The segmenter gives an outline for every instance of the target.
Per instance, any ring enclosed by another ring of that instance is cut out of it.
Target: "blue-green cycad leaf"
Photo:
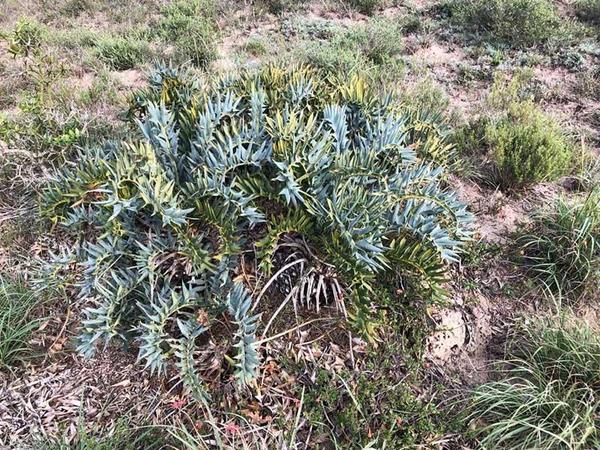
[[[255,335],[257,326],[258,315],[251,315],[250,308],[252,304],[252,297],[241,283],[235,283],[229,292],[227,296],[226,302],[228,310],[237,326],[236,338],[237,342],[233,345],[237,348],[236,363],[236,371],[235,375],[241,385],[245,384],[253,380],[256,376],[257,370],[260,364],[260,360],[257,349],[257,344]]]

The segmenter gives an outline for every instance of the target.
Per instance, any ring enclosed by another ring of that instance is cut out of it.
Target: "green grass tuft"
[[[32,333],[38,327],[38,322],[31,317],[33,308],[35,307],[37,302],[35,296],[19,282],[10,282],[0,278],[0,368],[10,368],[20,363],[32,355],[32,350],[28,343]]]
[[[529,449],[549,450],[554,449],[590,449],[600,447],[600,383],[598,377],[600,369],[600,337],[584,324],[568,324],[551,322],[534,324],[524,331],[514,343],[502,370],[500,380],[486,383],[475,389],[471,397],[466,416],[473,426],[481,448],[501,448],[506,450]]]
[[[600,280],[600,190],[596,189],[581,203],[571,205],[560,199],[553,210],[541,212],[535,217],[531,228],[528,233],[520,238],[520,244],[523,254],[523,261],[543,284],[560,296],[578,297],[597,293]]]

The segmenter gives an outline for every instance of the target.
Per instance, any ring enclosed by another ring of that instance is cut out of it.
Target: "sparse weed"
[[[519,239],[519,245],[523,254],[522,259],[524,263],[544,286],[561,297],[576,299],[587,296],[593,297],[598,291],[600,280],[600,189],[597,189],[588,195],[584,202],[572,205],[560,199],[552,211],[539,211],[527,233]]]
[[[82,125],[74,112],[70,110],[69,105],[62,104],[64,99],[57,96],[55,90],[56,83],[64,76],[65,70],[64,66],[53,58],[42,56],[31,60],[27,67],[27,74],[34,85],[34,91],[23,97],[19,105],[20,114],[10,119],[4,119],[0,128],[0,138],[12,148],[22,149],[38,157],[42,157],[44,161],[56,161],[63,157],[82,137]]]
[[[571,324],[545,321],[533,324],[526,328],[514,342],[503,367],[499,369],[500,380],[488,382],[475,389],[468,405],[466,419],[471,422],[482,448],[500,448],[508,450],[531,449],[569,449],[580,450],[600,447],[600,410],[598,373],[600,369],[600,338],[586,324],[578,323]]]

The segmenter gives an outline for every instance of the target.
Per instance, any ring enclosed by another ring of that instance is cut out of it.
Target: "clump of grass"
[[[451,21],[456,25],[469,31],[483,35],[488,39],[505,43],[517,47],[527,47],[543,43],[559,33],[560,27],[560,20],[555,7],[550,0],[452,0],[449,6],[451,14]]]
[[[78,17],[83,13],[87,11],[92,10],[94,6],[94,2],[90,0],[67,0],[60,8],[60,13],[69,17]]]
[[[35,441],[35,450],[111,450],[115,449],[124,450],[134,450],[141,449],[156,450],[170,447],[170,439],[167,432],[157,427],[141,427],[137,426],[126,419],[121,419],[111,429],[103,430],[95,424],[86,423],[81,417],[77,427],[77,432],[74,437],[67,433]]]
[[[331,73],[339,73],[346,74],[359,71],[368,66],[368,60],[357,50],[342,43],[337,38],[331,41],[326,41],[308,42],[295,56],[310,65]]]
[[[482,448],[523,449],[582,449],[598,448],[600,444],[600,382],[598,376],[600,369],[600,337],[584,324],[572,324],[552,322],[535,324],[527,329],[516,339],[500,372],[502,379],[480,385],[472,394],[466,417],[471,423]]]
[[[144,62],[150,54],[150,50],[147,42],[127,37],[111,37],[103,37],[97,42],[95,51],[98,57],[108,65],[116,70],[124,70],[131,69]]]
[[[37,328],[37,321],[31,319],[31,314],[33,309],[36,305],[36,299],[28,289],[18,282],[10,282],[0,278],[0,368],[9,368],[17,365],[32,354],[32,350],[29,345],[29,339],[32,333]]]
[[[52,43],[65,49],[76,50],[94,47],[98,41],[99,37],[99,32],[82,27],[76,27],[71,29],[61,30],[55,30],[49,38]]]
[[[553,292],[561,296],[580,297],[597,293],[600,281],[600,188],[591,192],[583,202],[572,205],[560,199],[553,210],[540,212],[535,218],[528,233],[520,238],[520,245],[523,255],[523,261],[543,284]]]
[[[580,74],[577,86],[577,93],[584,97],[589,98],[595,101],[600,101],[600,67],[594,67],[587,70]]]
[[[172,44],[176,50],[172,58],[177,62],[189,62],[198,67],[206,68],[217,56],[216,44],[217,30],[215,22],[215,6],[213,0],[180,0],[164,6],[162,19],[158,24],[160,36],[164,42]]]

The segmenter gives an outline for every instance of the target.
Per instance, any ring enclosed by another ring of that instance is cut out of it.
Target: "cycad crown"
[[[55,221],[80,232],[81,244],[73,254],[81,269],[80,294],[91,303],[83,315],[80,350],[90,356],[99,342],[133,337],[139,342],[139,356],[151,370],[161,372],[169,359],[174,356],[183,380],[198,397],[204,394],[193,360],[200,338],[216,315],[227,314],[235,327],[236,375],[241,384],[254,378],[259,362],[255,334],[259,318],[252,313],[252,296],[248,288],[236,280],[241,252],[254,252],[258,260],[256,276],[271,275],[280,238],[293,233],[300,235],[311,253],[335,269],[335,294],[346,299],[352,323],[367,333],[372,332],[374,289],[380,275],[409,273],[420,277],[423,287],[439,294],[448,262],[456,261],[459,244],[469,238],[470,213],[442,183],[443,168],[433,161],[443,161],[451,150],[429,114],[401,106],[389,95],[375,96],[359,76],[341,82],[307,67],[268,67],[257,73],[225,77],[210,83],[191,77],[187,72],[160,66],[151,76],[149,87],[133,96],[129,113],[139,126],[140,136],[128,142],[83,152],[76,166],[62,170],[44,194],[45,211]],[[327,292],[320,278],[313,289],[301,289],[304,296]]]

